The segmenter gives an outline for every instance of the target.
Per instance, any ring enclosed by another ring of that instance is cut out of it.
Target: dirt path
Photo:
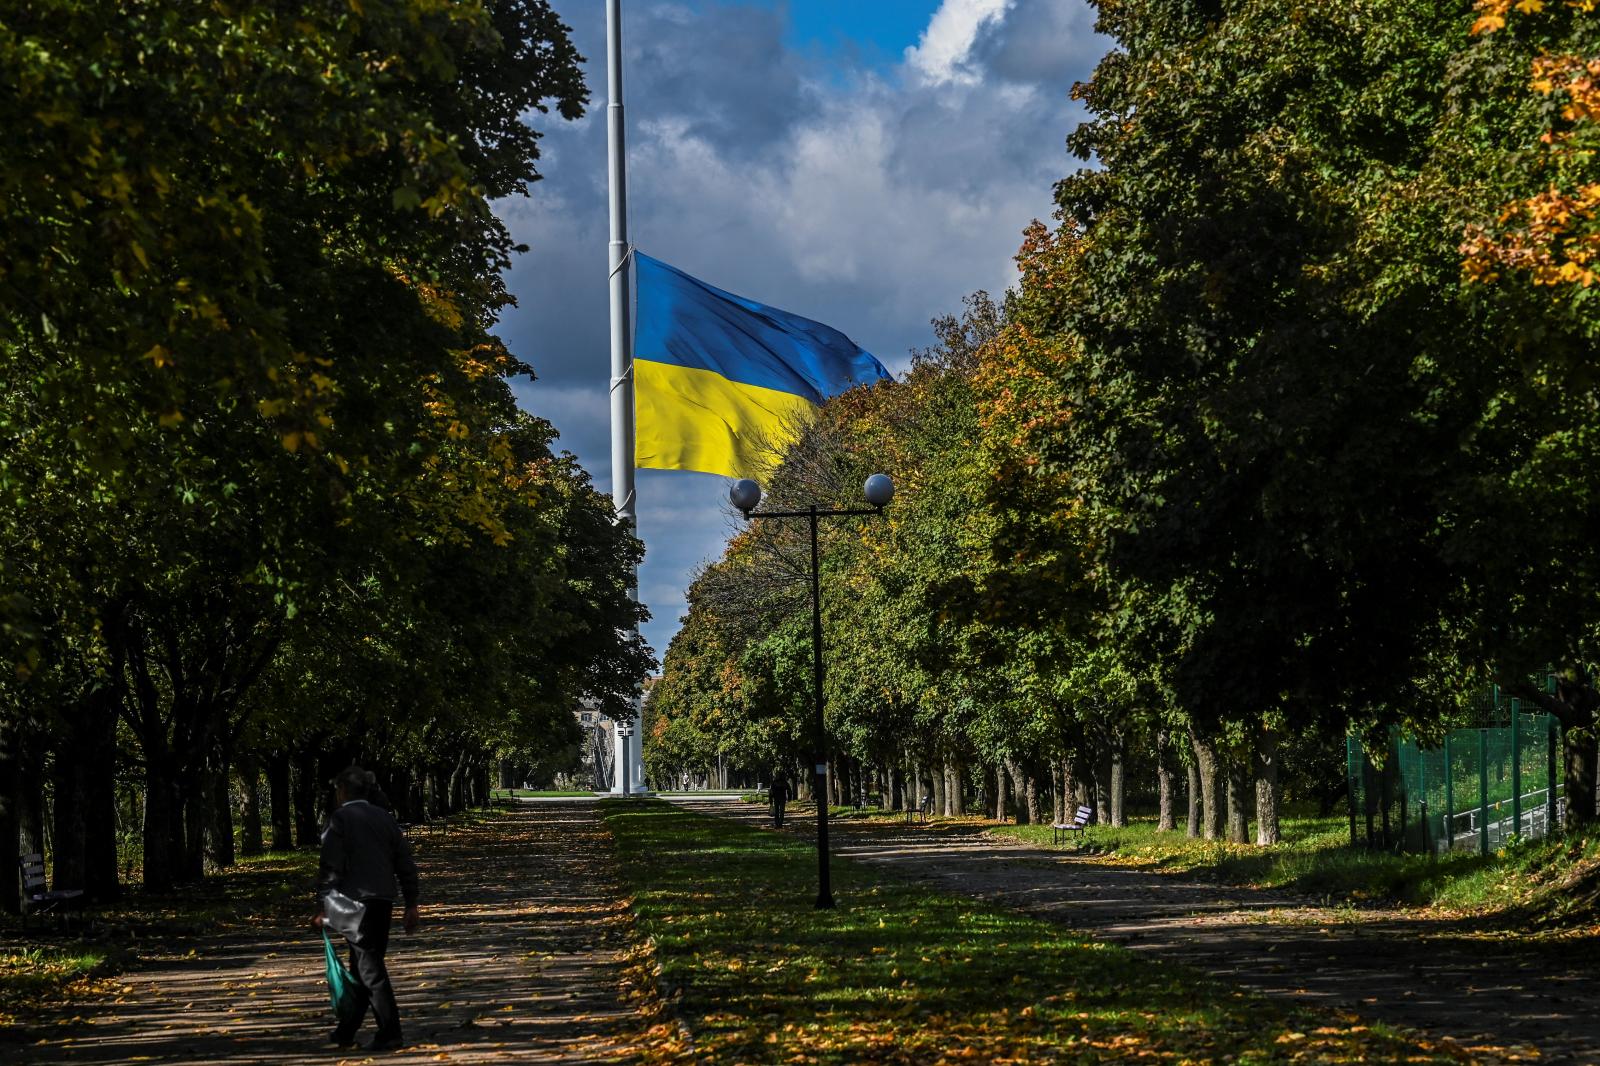
[[[936,822],[927,826],[847,820],[830,823],[831,841],[838,856],[880,865],[945,890],[991,900],[1199,968],[1269,994],[1356,1012],[1492,1053],[1531,1054],[1542,1062],[1600,1063],[1600,958],[1595,937],[1540,943],[1495,937],[1463,923],[1320,907],[1289,895],[1208,885],[1165,874],[1114,866],[993,836],[975,822]],[[765,826],[765,808],[736,801],[672,797],[686,808]],[[812,833],[811,819],[790,817],[794,832]]]
[[[622,999],[623,956],[629,946],[627,920],[595,801],[523,806],[489,826],[457,829],[420,844],[425,925],[415,937],[396,931],[389,958],[409,1048],[374,1060],[355,1052],[339,1054],[324,1042],[333,1022],[327,1004],[322,941],[303,928],[278,928],[254,938],[175,944],[172,954],[125,976],[117,999],[76,1006],[76,1016],[47,1019],[24,1035],[29,1043],[0,1043],[0,1056],[7,1064],[242,1063],[292,1064],[379,1061],[404,1066],[426,1063],[629,1063],[638,1060],[634,1043],[644,1025]],[[369,1017],[360,1038],[373,1035]]]

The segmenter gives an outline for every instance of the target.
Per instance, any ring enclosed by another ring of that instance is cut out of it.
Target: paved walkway
[[[400,1001],[408,1049],[380,1060],[402,1066],[438,1063],[637,1063],[645,1024],[624,999],[623,973],[630,941],[627,915],[595,801],[526,805],[488,827],[456,829],[420,844],[425,925],[414,937],[395,930],[389,964]],[[249,938],[209,939],[175,945],[171,954],[127,975],[116,1000],[75,1005],[76,1017],[62,1016],[0,1043],[0,1059],[8,1064],[243,1063],[289,1064],[381,1061],[353,1052],[340,1054],[323,1042],[330,1029],[321,939],[302,927],[278,927]],[[360,1038],[372,1034],[370,1016]]]
[[[997,837],[973,821],[940,821],[925,825],[846,820],[829,824],[835,855],[881,866],[946,891],[987,899],[1201,969],[1272,995],[1356,1011],[1361,1015],[1420,1030],[1490,1054],[1538,1051],[1538,1062],[1600,1063],[1600,958],[1595,937],[1536,943],[1487,935],[1464,923],[1422,920],[1393,913],[1328,909],[1291,895],[1195,883],[1177,876],[1118,866]],[[686,808],[765,827],[765,807],[721,798],[669,797]],[[790,815],[791,830],[810,835],[815,819]]]

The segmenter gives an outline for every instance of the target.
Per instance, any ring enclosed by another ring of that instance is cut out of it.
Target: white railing
[[[1488,838],[1488,850],[1492,852],[1502,848],[1513,833],[1522,839],[1540,839],[1550,834],[1552,825],[1559,826],[1564,812],[1563,786],[1557,783],[1553,814],[1547,789],[1538,789],[1521,796],[1520,824],[1512,825],[1517,819],[1511,799],[1497,801],[1486,808],[1475,806],[1451,813],[1447,840],[1440,840],[1435,846],[1441,852],[1449,850],[1476,851],[1482,849],[1485,830]],[[1466,828],[1457,828],[1464,819]]]

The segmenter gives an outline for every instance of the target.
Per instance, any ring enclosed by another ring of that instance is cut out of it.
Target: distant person
[[[783,829],[786,806],[788,798],[788,786],[785,776],[781,774],[774,774],[769,791],[769,796],[773,825],[774,829]]]
[[[364,1050],[378,1052],[404,1047],[398,1008],[385,963],[397,884],[405,904],[403,923],[406,933],[414,933],[418,926],[418,870],[399,826],[388,812],[369,800],[373,777],[358,766],[350,766],[335,778],[337,806],[323,831],[317,892],[319,912],[312,920],[313,927],[321,929],[326,918],[325,898],[332,889],[362,905],[363,911],[354,935],[346,934],[350,944],[350,968],[358,983],[362,1009],[333,1030],[329,1040],[342,1049],[350,1048],[370,1006],[378,1031]]]

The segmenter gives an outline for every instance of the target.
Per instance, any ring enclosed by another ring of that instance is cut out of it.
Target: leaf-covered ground
[[[652,939],[664,987],[693,1032],[696,1055],[717,1063],[772,1062],[1103,1062],[1234,1063],[1451,1062],[1474,1058],[1452,1047],[1427,1043],[1344,1014],[1322,1013],[1285,1005],[1004,908],[929,889],[847,860],[833,864],[838,910],[815,910],[815,852],[805,842],[655,802],[613,801],[605,807],[641,931]]]
[[[381,1061],[399,1066],[437,1063],[634,1063],[675,1057],[680,1031],[666,1020],[653,982],[644,973],[607,837],[593,800],[520,805],[492,819],[471,819],[419,841],[424,928],[413,937],[396,932],[389,961],[410,1047]],[[66,999],[40,988],[17,1024],[0,1028],[0,1063],[118,1065],[145,1062],[194,1065],[225,1062],[328,1065],[376,1060],[354,1053],[339,1057],[324,1041],[331,1028],[320,939],[303,925],[309,916],[312,857],[302,853],[210,882],[206,905],[169,900],[161,914],[99,934],[131,955],[126,970]]]
[[[834,851],[905,879],[997,904],[1120,943],[1140,953],[1173,958],[1282,1000],[1348,1008],[1368,1017],[1435,1035],[1486,1057],[1582,1063],[1600,1062],[1600,1018],[1593,1011],[1600,983],[1592,964],[1600,939],[1592,930],[1574,926],[1549,936],[1527,936],[1519,916],[1464,915],[1439,907],[1424,911],[1336,903],[1274,889],[1235,886],[1069,849],[1042,848],[995,833],[981,819],[936,819],[924,825],[871,816],[840,821],[833,828]],[[705,813],[764,827],[768,819],[760,808],[711,800],[677,800]],[[1593,876],[1537,889],[1578,899],[1595,893]],[[807,813],[788,822],[792,832],[810,834],[813,822]]]

